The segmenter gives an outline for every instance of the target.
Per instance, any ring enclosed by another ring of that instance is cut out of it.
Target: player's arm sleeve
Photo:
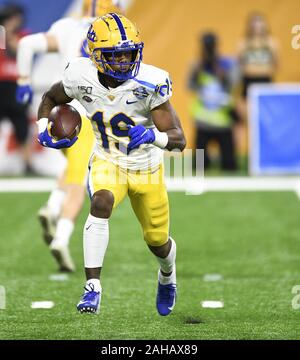
[[[71,61],[70,63],[68,63],[63,73],[62,82],[66,95],[73,99],[77,99],[78,93],[78,89],[76,77],[76,72],[72,63]]]
[[[35,54],[40,54],[45,53],[51,51],[60,51],[67,42],[68,32],[68,26],[70,23],[70,19],[63,19],[54,23],[46,33],[38,33],[30,35],[25,36],[19,41],[17,53],[17,66],[19,78],[24,78],[28,79],[30,78],[33,60]],[[52,37],[55,39],[51,41]]]
[[[157,83],[155,88],[150,98],[149,99],[149,103],[148,105],[150,110],[151,110],[164,103],[170,99],[172,95],[172,82],[170,78],[168,73],[164,72],[164,73],[159,82]]]
[[[62,19],[54,23],[47,32],[47,35],[49,35],[55,38],[57,43],[58,51],[61,52],[64,47],[68,42],[69,33],[68,29],[70,28],[70,19],[66,18],[68,19]]]
[[[35,54],[46,53],[48,48],[47,41],[46,37],[44,33],[36,33],[38,34],[28,35],[22,38],[19,42],[17,52],[17,67],[18,73],[20,78],[30,78],[33,60]]]

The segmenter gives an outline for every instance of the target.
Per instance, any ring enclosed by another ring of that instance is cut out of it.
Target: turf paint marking
[[[31,304],[31,308],[34,309],[50,309],[54,307],[54,302],[52,301],[35,301],[37,302],[32,302]]]
[[[201,306],[204,308],[222,308],[224,307],[224,303],[221,301],[214,301],[210,300],[206,300],[201,302]]]
[[[295,191],[297,196],[298,196],[298,197],[300,201],[300,186],[296,187]]]
[[[300,309],[300,285],[297,285],[293,286],[292,290],[292,294],[296,294],[295,295],[292,300],[292,307],[295,311],[296,310]]]
[[[5,288],[4,286],[0,286],[0,310],[5,310],[6,308],[6,293]]]
[[[205,274],[203,277],[203,281],[208,282],[210,282],[219,281],[223,279],[223,276],[220,274]]]
[[[53,274],[49,275],[49,280],[54,281],[67,281],[69,280],[69,276],[66,274]]]
[[[295,191],[300,199],[300,177],[218,177],[208,177],[195,182],[195,178],[185,178],[181,179],[171,178],[166,178],[166,184],[169,191],[183,191],[191,195],[198,195],[205,192],[232,191]],[[36,178],[20,178],[16,179],[0,179],[0,192],[49,192],[54,188],[56,183],[54,179]]]

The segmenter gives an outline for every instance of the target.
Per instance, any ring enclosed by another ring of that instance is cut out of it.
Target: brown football
[[[81,117],[78,111],[71,105],[63,104],[64,105],[59,105],[53,108],[50,113],[48,118],[51,125],[51,135],[54,139],[59,140],[66,138],[71,139],[78,135],[81,129],[82,122]]]

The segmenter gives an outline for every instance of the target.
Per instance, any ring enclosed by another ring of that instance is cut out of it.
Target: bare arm
[[[38,117],[39,119],[44,118],[48,118],[49,115],[52,109],[53,108],[57,105],[64,104],[68,103],[73,100],[73,99],[66,95],[62,82],[57,82],[43,95],[42,100],[39,106],[38,113]]]
[[[166,148],[170,151],[174,149],[180,149],[180,151],[183,151],[186,145],[186,142],[183,130],[179,119],[174,109],[169,101],[168,101],[155,108],[151,111],[152,118],[155,125],[159,131],[167,133],[168,138],[168,142]]]

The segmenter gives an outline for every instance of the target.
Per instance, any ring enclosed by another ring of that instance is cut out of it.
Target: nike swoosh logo
[[[173,303],[171,307],[169,307],[167,308],[171,311],[174,309],[176,300],[175,297]]]
[[[87,226],[86,229],[87,230],[93,225],[91,224]]]
[[[139,101],[130,101],[126,100],[126,104],[132,104],[137,102]]]
[[[169,307],[167,308],[171,311],[174,309],[176,301],[177,294],[175,292],[175,298],[174,296],[173,304]]]

